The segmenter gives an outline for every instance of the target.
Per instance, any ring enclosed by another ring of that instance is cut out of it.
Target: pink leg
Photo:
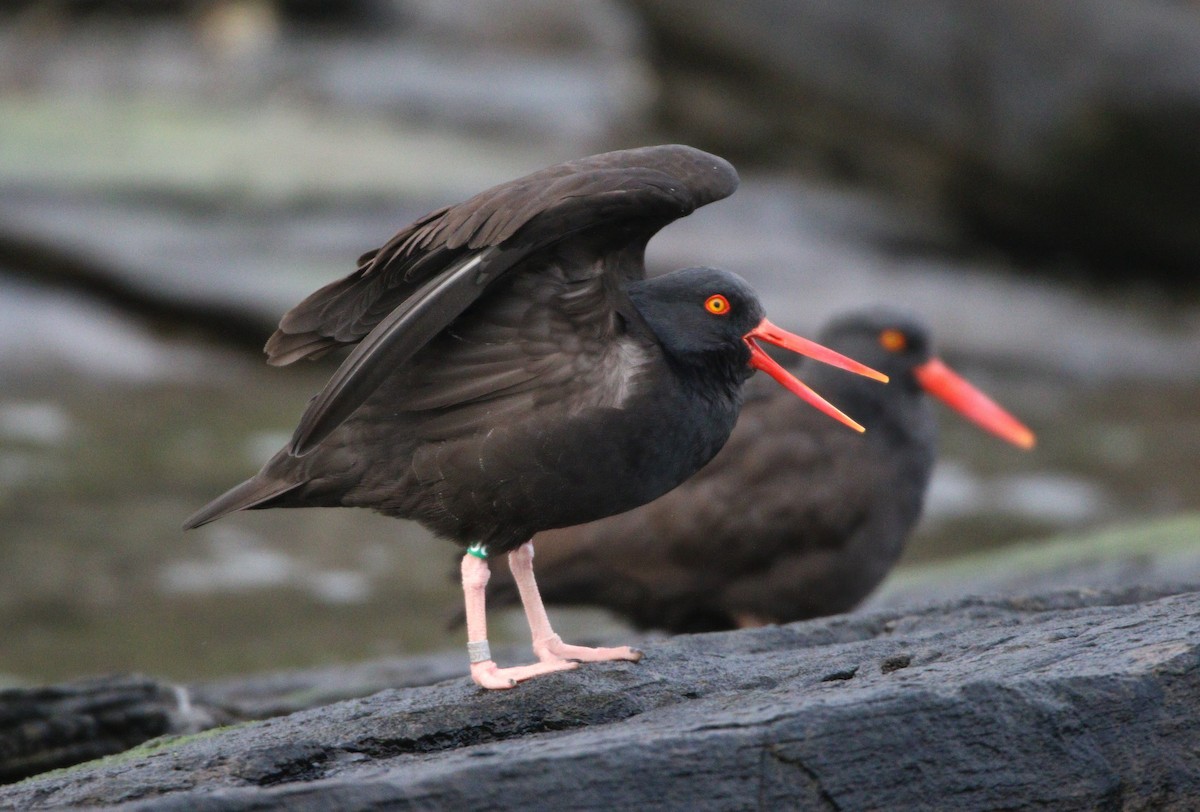
[[[462,582],[464,593],[468,641],[468,650],[472,657],[471,676],[477,684],[486,689],[504,689],[513,687],[516,683],[544,673],[576,668],[578,664],[560,659],[550,662],[542,661],[528,666],[499,669],[488,653],[485,600],[485,587],[491,575],[486,561],[468,553],[462,560]]]
[[[509,554],[509,564],[523,604],[530,627],[534,652],[541,662],[548,663],[565,659],[589,662],[618,660],[639,661],[643,656],[642,652],[628,646],[601,648],[585,647],[565,644],[552,628],[537,586],[532,567],[534,552],[532,542],[528,542]]]

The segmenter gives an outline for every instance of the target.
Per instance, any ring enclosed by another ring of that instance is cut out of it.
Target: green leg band
[[[488,551],[486,546],[480,542],[475,544],[471,545],[466,550],[467,554],[474,556],[485,561],[488,557]]]

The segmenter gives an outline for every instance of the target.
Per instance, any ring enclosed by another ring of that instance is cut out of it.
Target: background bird
[[[939,398],[992,433],[1024,449],[1033,446],[1035,435],[932,355],[929,331],[917,317],[887,308],[851,313],[832,322],[820,333],[820,341],[891,376],[887,387],[801,361],[801,374],[868,429],[864,435],[848,433],[761,380],[752,380],[734,433],[716,458],[681,486],[639,509],[591,523],[539,534],[539,582],[547,602],[568,605],[593,605],[610,609],[637,626],[679,632],[696,632],[792,621],[847,611],[861,602],[894,566],[920,514],[935,460],[936,420],[928,395]],[[500,577],[492,596],[501,603],[512,601],[512,585]]]
[[[773,361],[757,344],[764,340],[885,381],[884,376],[770,324],[752,288],[731,272],[696,267],[646,281],[643,258],[646,241],[664,225],[734,191],[738,177],[727,161],[685,146],[660,146],[602,154],[541,170],[424,216],[362,259],[356,272],[317,291],[286,314],[266,346],[271,363],[284,364],[343,345],[357,345],[305,411],[291,441],[255,475],[189,517],[184,527],[196,527],[235,510],[272,507],[357,506],[416,521],[468,548],[462,570],[472,676],[484,688],[505,688],[538,674],[573,668],[577,661],[641,658],[634,649],[569,647],[552,631],[533,578],[531,537],[540,530],[584,523],[642,505],[678,485],[716,455],[734,427],[747,377],[760,367],[807,401],[854,425]],[[516,589],[525,605],[538,663],[500,670],[488,650],[484,604],[489,555],[508,553]]]

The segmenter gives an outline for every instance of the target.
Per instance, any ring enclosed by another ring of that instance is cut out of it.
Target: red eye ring
[[[706,298],[705,307],[708,312],[715,315],[727,315],[731,308],[730,304],[727,298],[719,293]]]

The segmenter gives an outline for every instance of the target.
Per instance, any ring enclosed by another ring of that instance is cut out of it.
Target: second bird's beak
[[[1034,433],[991,399],[935,357],[915,368],[914,372],[918,382],[924,389],[987,431],[1023,449],[1031,449],[1036,441]]]
[[[753,368],[764,371],[786,388],[819,410],[859,432],[866,429],[839,410],[786,370],[760,347],[757,342],[761,340],[824,363],[886,383],[889,377],[821,345],[777,327],[764,317],[761,323],[743,337],[750,349],[751,354],[749,365]]]

